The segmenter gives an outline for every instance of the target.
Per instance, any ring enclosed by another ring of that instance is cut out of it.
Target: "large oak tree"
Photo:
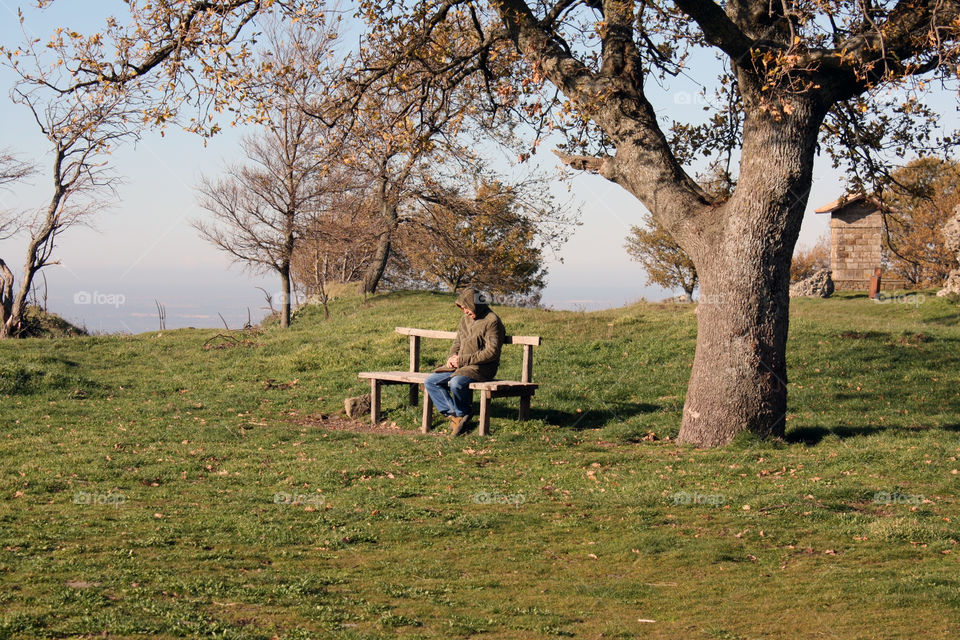
[[[503,33],[520,57],[517,74],[493,80],[514,86],[522,95],[512,104],[537,116],[557,104],[569,123],[581,123],[580,131],[570,129],[572,147],[592,151],[588,155],[558,154],[572,168],[594,171],[628,190],[674,238],[696,265],[703,297],[716,303],[699,305],[696,354],[683,413],[680,441],[701,446],[723,445],[744,429],[765,436],[783,435],[787,406],[786,342],[788,330],[789,266],[809,194],[818,144],[839,145],[834,159],[858,165],[876,163],[885,147],[929,143],[923,117],[929,113],[916,96],[924,85],[914,82],[903,103],[887,114],[877,111],[892,99],[878,96],[880,88],[926,77],[955,82],[959,2],[937,0],[861,3],[827,0],[813,2],[733,0],[721,4],[708,0],[629,2],[621,0],[559,0],[554,3],[495,0],[487,6],[499,22],[478,22],[480,47],[487,56],[496,51]],[[703,62],[704,49],[721,58],[717,87],[724,99],[707,128],[680,122],[667,130],[655,104],[658,78],[683,71],[685,65],[711,68],[712,61]],[[739,161],[733,191],[719,198],[698,183],[684,164],[697,154],[722,149]],[[449,0],[441,3],[418,3],[410,12],[409,52],[429,37],[431,22],[459,12],[480,11],[477,2]],[[527,97],[542,80],[564,96],[554,101]]]

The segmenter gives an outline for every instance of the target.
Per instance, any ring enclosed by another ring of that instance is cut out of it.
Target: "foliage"
[[[190,0],[172,0],[161,2],[134,0],[124,3],[126,15],[108,17],[101,30],[85,34],[68,27],[57,27],[46,41],[34,37],[18,47],[0,46],[0,54],[30,84],[47,86],[62,95],[84,93],[96,101],[122,99],[144,99],[138,120],[147,126],[161,126],[178,120],[187,128],[204,135],[215,134],[221,126],[215,115],[224,111],[234,113],[234,124],[250,116],[250,92],[258,87],[263,88],[262,78],[276,67],[276,60],[263,67],[252,66],[257,31],[281,20],[303,21],[320,29],[326,24],[326,3],[321,0],[228,0],[213,2]],[[48,62],[43,68],[35,68],[23,61],[42,58]],[[57,5],[56,0],[37,0],[40,9]],[[19,21],[23,24],[25,17],[19,11]],[[184,106],[189,107],[185,115],[180,112]]]
[[[927,157],[914,160],[892,174],[893,184],[883,193],[883,199],[890,211],[885,216],[887,232],[884,238],[884,259],[890,269],[915,286],[939,286],[947,277],[952,269],[958,268],[957,256],[946,248],[942,230],[944,225],[955,213],[960,203],[960,164],[954,161],[947,162],[936,158]]]
[[[307,296],[316,298],[328,313],[327,303],[344,284],[352,283],[362,287],[361,279],[370,267],[381,231],[381,218],[379,212],[372,206],[371,197],[360,187],[329,194],[324,200],[325,204],[306,220],[294,249],[291,264],[291,273],[298,288]]]
[[[646,270],[648,277],[647,283],[661,286],[668,289],[681,288],[685,293],[688,300],[692,300],[692,296],[697,286],[697,272],[694,263],[668,232],[661,227],[651,215],[647,214],[644,218],[646,227],[632,226],[625,247],[632,259],[642,264]]]
[[[798,282],[811,276],[819,270],[830,268],[830,240],[829,235],[822,235],[812,247],[798,246],[795,250],[791,263],[790,274],[790,282]]]
[[[469,284],[498,295],[527,295],[545,286],[544,250],[550,245],[557,246],[564,240],[568,221],[563,219],[563,210],[552,207],[552,200],[545,189],[532,190],[530,184],[509,185],[498,182],[481,181],[473,197],[466,197],[453,189],[437,189],[425,196],[426,202],[401,235],[400,246],[410,276],[425,283],[444,286],[451,292]]]
[[[452,295],[396,293],[335,301],[327,323],[318,308],[305,308],[290,330],[262,330],[249,346],[204,350],[202,344],[221,330],[185,330],[0,344],[0,422],[11,436],[0,439],[0,568],[0,637],[116,636],[269,638],[490,637],[806,638],[916,637],[920,619],[924,638],[953,640],[960,608],[956,567],[957,477],[960,310],[931,295],[914,304],[876,304],[861,295],[802,301],[792,306],[791,408],[786,441],[739,440],[725,450],[700,450],[675,444],[697,329],[692,308],[643,304],[593,313],[498,308],[510,333],[544,336],[535,356],[532,421],[516,423],[516,398],[494,402],[491,437],[418,435],[419,407],[406,406],[406,389],[385,388],[383,428],[324,420],[366,388],[357,371],[405,367],[409,342],[393,326],[447,327],[454,316]],[[444,356],[448,342],[424,340],[424,363]],[[519,349],[505,349],[505,371],[520,371]]]

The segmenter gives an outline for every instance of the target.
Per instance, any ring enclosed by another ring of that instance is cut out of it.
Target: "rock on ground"
[[[357,419],[361,417],[365,414],[369,413],[371,406],[371,400],[370,393],[356,397],[346,398],[344,402],[345,412],[348,417],[353,419]]]
[[[796,297],[816,297],[827,298],[831,296],[834,291],[834,284],[832,280],[832,271],[825,269],[821,269],[811,276],[792,285],[791,285],[789,294],[791,298]]]

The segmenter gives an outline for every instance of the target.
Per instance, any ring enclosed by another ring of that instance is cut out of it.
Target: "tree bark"
[[[784,435],[787,401],[786,347],[789,322],[789,268],[809,193],[818,130],[826,111],[816,104],[797,101],[790,105],[791,114],[774,115],[759,109],[747,112],[740,179],[733,197],[714,211],[701,211],[696,217],[716,216],[725,222],[719,233],[682,238],[680,243],[696,263],[701,295],[697,311],[698,335],[694,362],[685,403],[679,441],[705,447],[727,444],[741,431],[750,431],[763,437]]]
[[[788,303],[789,269],[780,250],[757,238],[746,238],[742,241],[732,241],[718,249],[718,261],[703,272],[700,281],[700,298],[696,311],[698,331],[695,356],[685,403],[679,441],[703,447],[727,444],[741,431],[748,430],[762,436],[782,436],[784,432],[787,396],[787,377],[785,359],[788,324]],[[750,259],[726,258],[725,251],[742,258],[749,254]]]
[[[5,303],[4,320],[0,333],[0,338],[15,338],[19,336],[30,293],[35,276],[43,267],[47,266],[54,246],[53,242],[61,227],[60,204],[63,196],[62,189],[58,187],[48,209],[44,222],[31,238],[26,253],[21,281],[16,294],[12,296],[9,303]],[[11,273],[9,279],[12,293],[13,277]],[[3,280],[7,280],[6,273]]]

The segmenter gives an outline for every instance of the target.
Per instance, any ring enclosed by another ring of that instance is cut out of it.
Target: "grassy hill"
[[[451,328],[458,317],[449,294],[398,293],[336,302],[328,322],[316,308],[301,310],[290,329],[242,333],[199,330],[0,343],[0,638],[61,637],[376,638],[404,637],[581,638],[956,638],[960,613],[960,460],[960,307],[929,295],[877,304],[861,296],[793,301],[790,352],[790,408],[786,441],[760,442],[746,435],[723,450],[701,451],[674,445],[695,343],[694,306],[645,304],[591,313],[498,308],[511,334],[541,334],[533,378],[544,385],[533,401],[532,421],[517,423],[515,398],[495,403],[491,438],[417,435],[418,408],[404,406],[405,391],[391,386],[384,393],[385,420],[397,426],[374,431],[329,418],[345,397],[367,390],[357,371],[406,367],[407,343],[392,327]],[[426,340],[424,363],[442,360],[448,343]],[[507,348],[502,374],[519,374],[519,351]]]

